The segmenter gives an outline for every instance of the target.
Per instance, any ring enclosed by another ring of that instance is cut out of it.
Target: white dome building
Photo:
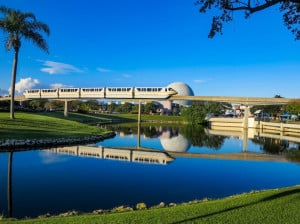
[[[178,94],[176,95],[181,96],[194,96],[194,93],[192,89],[186,84],[182,82],[174,82],[176,83],[172,83],[167,87],[170,87],[174,89]],[[178,104],[184,106],[192,105],[190,104],[192,103],[191,101],[183,100],[175,100],[177,101],[173,101],[173,103]]]

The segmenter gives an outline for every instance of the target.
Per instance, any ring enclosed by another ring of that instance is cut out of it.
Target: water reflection
[[[151,126],[146,127],[140,127],[140,134],[147,138],[159,138],[161,141],[161,143],[166,151],[171,151],[184,152],[188,151],[191,146],[206,147],[217,150],[221,148],[227,136],[209,134],[206,129],[200,126],[181,126],[177,127]],[[137,135],[139,132],[138,128],[134,127],[129,128],[125,126],[106,126],[104,127],[114,131],[118,132],[120,136]]]
[[[7,203],[8,217],[13,217],[13,213],[12,206],[13,208],[12,201],[13,203],[12,192],[12,170],[13,156],[13,152],[9,152],[8,164],[7,185]]]
[[[258,132],[228,131],[212,130],[196,127],[164,127],[154,126],[141,128],[142,139],[141,143],[142,147],[136,147],[137,129],[129,127],[111,126],[117,133],[117,137],[92,145],[58,147],[53,149],[18,152],[9,151],[0,153],[0,178],[5,175],[5,181],[1,179],[0,196],[0,208],[4,215],[18,217],[42,215],[48,212],[55,214],[72,209],[83,211],[90,211],[96,209],[109,209],[118,205],[127,204],[133,206],[137,203],[143,201],[149,206],[165,202],[179,202],[207,197],[220,197],[252,190],[278,187],[299,184],[300,167],[298,163],[300,159],[300,141],[289,141],[279,136],[275,138],[270,138]]]
[[[141,128],[139,133],[146,138],[159,138],[163,149],[167,152],[187,153],[191,147],[205,148],[212,151],[209,152],[213,154],[213,150],[221,150],[226,139],[233,139],[240,140],[242,144],[242,150],[237,153],[244,153],[249,152],[249,145],[253,144],[259,146],[260,151],[254,151],[260,154],[258,158],[268,160],[275,160],[280,161],[288,159],[296,162],[299,157],[297,152],[300,150],[300,138],[291,136],[272,135],[270,139],[269,134],[264,133],[260,133],[260,131],[255,129],[241,129],[240,131],[234,130],[213,130],[198,126],[183,126],[175,127],[150,126]],[[138,129],[119,126],[112,126],[106,127],[117,132],[120,136],[135,135],[138,133]],[[252,155],[245,158],[245,154],[240,157],[248,159],[252,158],[256,160]],[[272,157],[271,155],[276,155],[279,157]],[[262,154],[266,154],[264,159]],[[241,158],[236,156],[236,160]],[[205,155],[202,151],[201,156]],[[283,138],[291,139],[289,141]],[[223,158],[229,158],[227,155]],[[194,157],[195,153],[191,152]],[[250,152],[254,153],[250,148]]]
[[[152,149],[140,148],[129,148],[127,147],[123,148],[121,147],[117,148],[98,146],[90,146],[83,145],[79,146],[75,146],[61,147],[48,150],[50,152],[58,154],[64,154],[74,156],[87,157],[91,158],[104,159],[122,161],[139,163],[159,165],[165,165],[175,160],[170,155],[165,152],[160,151]]]

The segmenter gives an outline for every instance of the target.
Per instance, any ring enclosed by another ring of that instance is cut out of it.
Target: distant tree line
[[[287,104],[283,105],[258,105],[254,106],[250,109],[251,113],[253,113],[258,110],[262,110],[264,114],[265,113],[268,113],[276,117],[277,117],[281,115],[286,112],[291,114],[300,115],[300,101],[298,100],[294,100]]]
[[[85,101],[76,100],[68,102],[68,107],[69,111],[72,111],[82,113],[87,113],[93,111],[104,111],[110,113],[138,113],[139,105],[137,104],[127,102],[123,104],[119,104],[112,102],[114,103],[105,104],[96,100],[89,100]],[[60,111],[64,110],[64,101],[55,100],[39,99],[29,101],[25,101],[21,103],[15,102],[16,111],[17,110],[43,111]],[[149,102],[145,104],[141,104],[141,113],[145,113],[149,114],[153,113],[157,113],[159,106],[152,102]],[[10,105],[10,101],[0,101],[0,110],[9,110]]]

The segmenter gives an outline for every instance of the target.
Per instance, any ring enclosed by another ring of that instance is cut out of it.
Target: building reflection
[[[162,146],[165,151],[172,152],[187,152],[191,146],[191,144],[189,140],[179,133],[178,129],[174,131],[173,129],[169,128],[165,129],[162,129],[158,138],[159,138]]]
[[[225,139],[230,138],[238,139],[242,141],[242,152],[248,152],[249,142],[260,145],[261,150],[265,153],[272,154],[282,154],[282,152],[293,149],[294,150],[300,148],[300,136],[294,136],[262,132],[258,129],[245,129],[241,128],[237,129],[233,129],[227,128],[226,130],[218,129],[210,129],[199,126],[195,127],[191,126],[168,127],[156,126],[151,126],[149,127],[142,127],[140,133],[145,138],[159,138],[163,149],[167,152],[188,152],[191,146],[204,147],[208,149],[218,150],[221,149],[225,141]],[[119,132],[120,136],[135,135],[137,134],[137,130],[133,128],[118,127],[115,131]]]

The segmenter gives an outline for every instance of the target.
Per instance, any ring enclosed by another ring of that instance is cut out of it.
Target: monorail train
[[[160,99],[164,99],[168,98],[173,95],[178,94],[173,88],[169,87],[98,87],[96,88],[68,88],[46,89],[37,89],[25,90],[24,97],[30,99],[76,99],[80,98],[84,99],[95,98],[120,99],[156,99],[156,98]]]

